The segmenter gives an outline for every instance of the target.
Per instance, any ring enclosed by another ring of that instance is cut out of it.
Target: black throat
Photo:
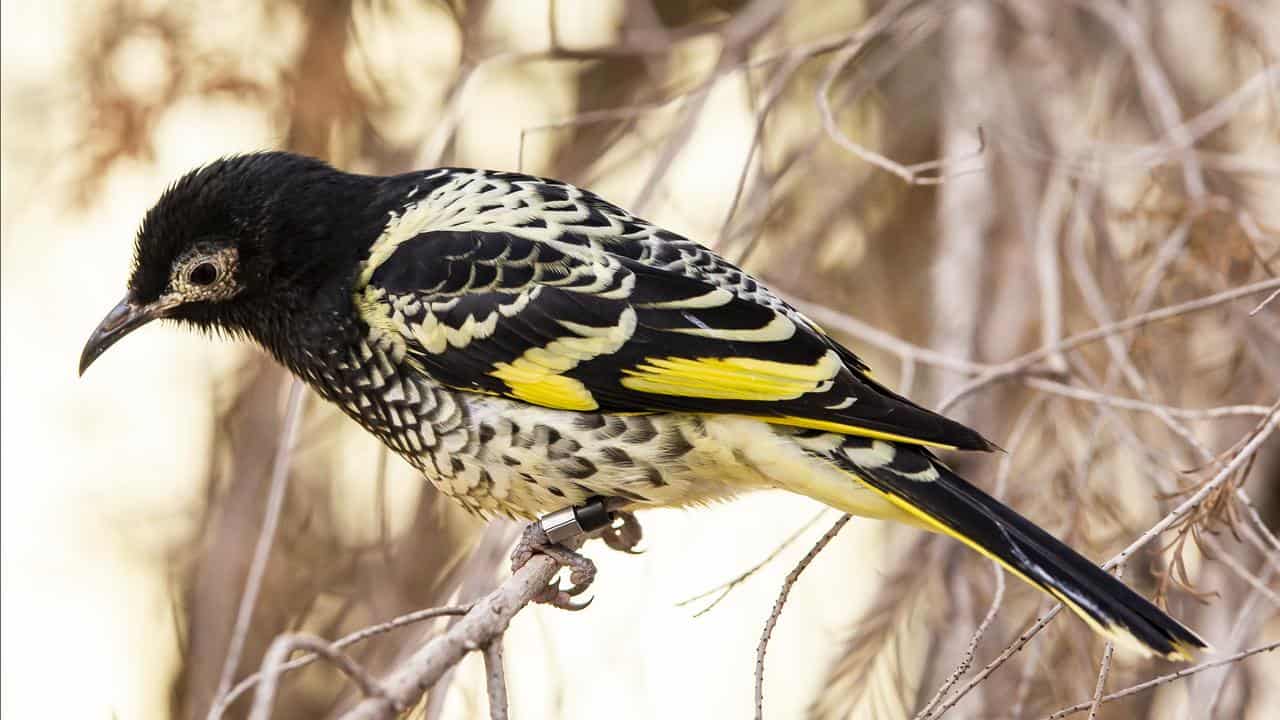
[[[263,255],[249,264],[248,295],[225,308],[225,324],[244,332],[296,374],[315,365],[315,358],[338,348],[347,348],[360,341],[367,331],[356,312],[352,297],[354,282],[372,244],[380,236],[393,211],[401,205],[406,191],[400,179],[355,175],[329,169],[325,174],[287,183],[266,204],[257,227],[247,229],[255,239],[252,250]]]

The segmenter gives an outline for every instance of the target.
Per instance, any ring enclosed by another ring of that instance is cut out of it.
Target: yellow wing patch
[[[621,314],[617,325],[609,327],[595,327],[561,320],[561,325],[577,335],[559,338],[542,347],[531,348],[510,363],[498,363],[489,374],[507,384],[513,397],[545,407],[568,410],[587,411],[598,409],[599,405],[584,383],[563,375],[581,362],[617,352],[633,335],[636,325],[635,311],[628,307]]]
[[[598,409],[598,403],[583,383],[575,379],[548,371],[543,372],[526,368],[517,368],[503,363],[504,367],[489,374],[504,381],[511,389],[510,395],[518,399],[547,408],[580,411],[590,411]]]
[[[794,399],[811,392],[827,390],[842,366],[836,353],[829,351],[813,365],[796,364],[741,357],[713,358],[648,358],[634,368],[625,370],[621,383],[626,388],[641,392],[672,396],[767,402]]]

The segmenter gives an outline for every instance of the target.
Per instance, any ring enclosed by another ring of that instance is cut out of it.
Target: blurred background
[[[156,325],[134,335],[76,380],[81,343],[123,291],[137,222],[168,182],[220,155],[274,147],[311,154],[353,171],[384,174],[446,164],[518,170],[572,181],[746,265],[860,353],[886,382],[936,408],[988,366],[1113,321],[1274,278],[1280,266],[1280,2],[1239,0],[908,1],[618,0],[166,2],[2,0],[2,246],[3,716],[204,718],[219,684],[280,438],[288,378],[256,349]],[[1259,292],[1064,350],[947,405],[1009,453],[952,459],[957,468],[1096,560],[1111,557],[1222,468],[1280,394],[1280,305]],[[520,718],[749,717],[755,645],[783,577],[836,517],[801,497],[762,493],[720,507],[643,514],[649,553],[632,558],[589,544],[601,571],[593,607],[577,615],[531,607],[513,625],[505,648],[513,712]],[[415,609],[477,597],[502,578],[513,525],[484,525],[461,513],[334,410],[311,401],[303,418],[281,522],[235,678],[255,670],[274,635],[299,629],[332,638]],[[990,565],[951,542],[856,519],[802,576],[771,640],[765,689],[768,718],[912,718],[956,667],[997,586]],[[1206,502],[1127,562],[1124,578],[1204,634],[1222,657],[1279,637],[1280,442],[1272,435]],[[1060,618],[950,711],[956,717],[1040,717],[1093,696],[1103,645],[1073,618]],[[1263,718],[1280,713],[1280,658],[1262,654],[1102,706],[1101,718]],[[336,715],[358,696],[331,668],[311,667],[285,680],[275,718]],[[487,718],[480,662],[469,658],[412,716]],[[1013,581],[976,652],[984,666],[1048,605]],[[360,645],[353,654],[380,674],[442,624],[405,628]],[[1118,654],[1105,687],[1114,691],[1176,668]],[[711,598],[680,606],[782,549],[703,616]]]

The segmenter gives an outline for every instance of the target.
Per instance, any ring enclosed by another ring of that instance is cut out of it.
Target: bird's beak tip
[[[77,374],[82,377],[93,362],[115,343],[134,330],[156,317],[156,308],[137,304],[127,296],[108,313],[91,334],[82,351]]]

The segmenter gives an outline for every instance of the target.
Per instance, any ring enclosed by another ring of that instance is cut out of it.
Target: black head
[[[191,172],[169,188],[147,214],[137,235],[134,264],[126,295],[95,330],[81,356],[80,373],[124,335],[155,318],[169,318],[236,335],[249,334],[265,344],[290,314],[312,302],[315,295],[348,278],[362,249],[359,229],[376,222],[374,204],[366,195],[377,179],[340,172],[318,160],[279,151],[224,158]]]

